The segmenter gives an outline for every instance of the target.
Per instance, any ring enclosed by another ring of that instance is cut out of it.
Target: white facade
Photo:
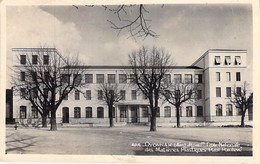
[[[237,87],[242,86],[242,83],[247,80],[244,76],[246,72],[246,50],[209,50],[190,66],[175,66],[171,68],[171,80],[174,81],[174,75],[179,74],[184,81],[185,75],[192,75],[192,82],[195,82],[195,76],[202,75],[202,81],[199,85],[199,91],[201,89],[202,97],[193,104],[186,103],[182,105],[181,123],[193,123],[216,122],[223,124],[230,122],[239,123],[241,118],[234,105],[230,103],[227,97],[227,87],[233,88],[235,84]],[[128,78],[126,83],[119,83],[119,76],[125,72],[130,67],[126,66],[88,66],[87,73],[85,74],[92,74],[93,78],[93,82],[88,84],[86,88],[82,88],[81,90],[84,94],[80,93],[79,99],[75,97],[75,92],[70,93],[68,100],[64,100],[57,111],[56,115],[58,122],[69,123],[108,123],[108,109],[105,103],[98,99],[98,93],[97,74],[103,74],[105,83],[108,79],[108,75],[115,75],[115,82],[119,84],[119,88],[125,91],[125,100],[124,100],[115,105],[115,123],[126,122],[137,122],[144,123],[149,122],[150,112],[146,112],[149,102],[141,93],[137,92],[136,100],[133,97],[133,92],[138,89],[136,87],[130,84],[130,80]],[[14,97],[14,117],[18,121],[22,121],[30,119],[32,117],[31,110],[31,106],[28,101],[20,99],[19,95]],[[163,124],[176,123],[176,114],[175,107],[160,100],[160,111],[157,118],[157,124]],[[22,105],[26,107],[26,116],[22,120],[20,110]],[[90,89],[91,93],[91,100],[87,100],[86,94]],[[192,112],[188,112],[187,109],[192,109]],[[86,75],[82,75],[84,81]],[[248,117],[246,117],[244,121],[248,121]],[[219,108],[221,104],[222,112]],[[86,112],[92,109],[91,112]],[[202,114],[199,110],[198,109],[202,110]],[[101,111],[103,108],[103,115]]]

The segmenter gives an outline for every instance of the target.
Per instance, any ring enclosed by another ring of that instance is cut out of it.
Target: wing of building
[[[247,50],[211,49],[206,52],[190,66],[174,66],[170,67],[171,71],[169,75],[171,81],[177,80],[182,81],[188,81],[199,84],[199,92],[198,100],[193,104],[186,103],[182,104],[180,112],[182,125],[194,125],[211,124],[215,125],[240,124],[241,116],[241,111],[234,106],[229,100],[232,87],[236,86],[238,90],[245,80],[245,75],[247,72]],[[104,102],[99,100],[100,98],[99,92],[97,85],[104,82],[117,83],[121,88],[120,94],[124,94],[124,99],[115,105],[113,115],[115,124],[120,123],[149,123],[151,114],[150,114],[148,98],[138,92],[136,87],[131,84],[131,80],[124,73],[132,67],[126,66],[82,66],[77,69],[86,69],[86,74],[82,75],[84,81],[88,84],[87,87],[81,89],[82,92],[74,91],[69,94],[62,103],[56,113],[57,119],[64,123],[75,124],[93,123],[96,124],[109,124],[108,111],[108,107]],[[17,122],[22,122],[38,120],[38,114],[29,102],[23,99],[19,96],[14,96],[13,109],[13,116]],[[160,109],[157,115],[157,125],[175,125],[176,121],[176,114],[175,107],[168,103],[160,101]],[[18,48],[13,50],[15,54],[19,52],[17,66],[21,66],[25,65],[26,58],[34,49],[27,50]],[[251,122],[253,116],[246,112],[245,122]],[[31,60],[36,60],[34,56]],[[54,49],[52,51],[58,51]]]

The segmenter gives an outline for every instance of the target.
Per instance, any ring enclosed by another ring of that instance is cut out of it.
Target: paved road
[[[157,132],[149,132],[149,127],[143,126],[134,126],[132,127],[120,127],[108,128],[104,127],[84,128],[59,128],[58,131],[50,131],[47,129],[19,128],[17,131],[12,128],[7,128],[6,133],[6,153],[11,154],[88,154],[119,155],[252,155],[252,128],[180,128],[169,128],[159,127]],[[225,149],[226,152],[220,151],[215,148],[219,148],[219,144],[232,143],[232,151]],[[207,145],[209,149],[205,152],[198,144],[204,145],[203,148]],[[162,143],[165,145],[157,145]],[[176,152],[178,148],[179,152]]]

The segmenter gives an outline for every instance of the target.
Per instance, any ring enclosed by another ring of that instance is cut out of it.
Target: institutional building
[[[241,116],[241,111],[234,106],[229,100],[232,88],[236,87],[237,92],[241,91],[241,87],[244,81],[246,81],[245,76],[247,72],[247,50],[218,49],[211,49],[206,52],[190,66],[170,66],[171,73],[168,76],[171,81],[184,81],[198,84],[198,93],[196,103],[184,103],[181,108],[180,112],[181,118],[181,124],[240,124]],[[138,92],[136,86],[131,84],[131,79],[124,73],[131,68],[128,66],[86,66],[87,73],[82,75],[83,79],[88,85],[80,91],[71,92],[62,103],[56,113],[57,122],[76,124],[92,123],[97,124],[108,124],[109,122],[107,105],[101,100],[101,93],[98,89],[98,84],[107,82],[112,83],[117,83],[123,96],[123,100],[116,104],[114,108],[114,120],[115,124],[120,123],[149,123],[151,114],[149,107],[149,103],[147,98],[142,94]],[[35,121],[40,117],[29,101],[21,99],[21,96],[14,96],[13,109],[13,116],[17,122]],[[176,125],[176,114],[175,107],[170,104],[160,100],[159,104],[160,109],[157,115],[157,122],[159,126],[161,124]],[[26,65],[26,55],[21,54],[28,53],[34,50],[26,51],[19,49],[15,49],[15,54],[19,53],[20,58],[16,66],[22,66]],[[245,120],[249,123],[252,119],[247,110]],[[59,52],[55,49],[54,54]],[[32,61],[37,57],[32,57]],[[45,57],[47,63],[48,57]]]

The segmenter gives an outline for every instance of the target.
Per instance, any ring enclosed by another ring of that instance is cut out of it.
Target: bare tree
[[[22,58],[27,59],[16,68],[19,68],[16,72],[17,73],[21,74],[30,75],[31,77],[24,81],[24,79],[14,79],[12,84],[20,83],[20,86],[14,85],[14,87],[18,87],[18,90],[22,91],[25,96],[27,100],[32,100],[31,103],[36,106],[38,111],[43,113],[51,111],[51,119],[50,121],[51,125],[50,130],[57,130],[56,119],[56,112],[58,108],[63,101],[70,92],[74,90],[77,90],[83,86],[84,84],[81,77],[84,72],[84,69],[81,69],[79,60],[76,58],[66,58],[62,57],[60,53],[54,48],[34,48],[30,49],[14,49],[12,50],[19,53],[18,58],[22,60]]]
[[[109,117],[110,127],[114,127],[113,117],[115,113],[113,113],[113,110],[116,103],[121,101],[122,100],[124,96],[120,91],[118,84],[114,83],[100,83],[98,87],[98,90],[101,91],[102,100],[101,101],[105,102],[108,107],[109,115]]]
[[[117,18],[117,21],[107,20],[111,25],[111,28],[117,30],[118,30],[118,35],[119,35],[121,31],[125,30],[129,32],[130,34],[129,38],[133,38],[135,41],[137,36],[144,39],[149,36],[155,38],[160,37],[151,29],[151,25],[148,24],[153,20],[149,19],[148,20],[149,14],[149,12],[144,4],[133,4],[131,5],[119,5],[113,6],[105,5],[101,6],[106,10],[113,13]],[[85,5],[88,7],[94,7],[94,5]],[[77,9],[79,9],[79,6],[72,5]],[[161,9],[163,6],[165,5],[161,5]]]
[[[156,131],[156,114],[159,109],[158,108],[158,103],[161,90],[162,89],[163,79],[169,72],[169,66],[173,64],[172,63],[170,58],[170,54],[165,51],[164,49],[159,49],[161,48],[154,47],[151,49],[149,49],[143,46],[140,49],[129,54],[129,63],[131,67],[130,72],[129,70],[130,77],[134,83],[143,94],[148,98],[150,106],[151,114],[151,122],[150,131]]]
[[[232,89],[232,93],[231,97],[229,97],[230,102],[234,104],[236,107],[237,108],[241,110],[241,122],[240,126],[243,127],[245,126],[244,121],[245,114],[248,108],[253,106],[253,94],[249,89],[249,84],[246,82],[245,81],[241,87],[234,86]]]
[[[162,99],[167,102],[173,105],[176,109],[177,126],[179,129],[180,125],[180,108],[183,103],[193,103],[196,101],[197,95],[198,89],[197,91],[198,85],[190,82],[183,82],[175,81],[171,83],[166,83],[165,88],[166,89],[162,90]]]

